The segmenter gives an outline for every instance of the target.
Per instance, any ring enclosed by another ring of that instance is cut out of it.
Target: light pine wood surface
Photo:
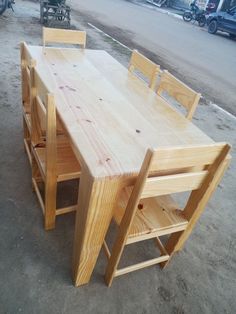
[[[72,150],[67,137],[63,134],[57,135],[57,124],[56,107],[54,95],[50,93],[35,68],[31,68],[31,85],[35,95],[32,96],[31,111],[32,130],[31,135],[32,169],[32,180],[35,191],[38,198],[44,214],[44,225],[46,230],[53,229],[55,226],[56,215],[65,214],[63,213],[74,211],[76,208],[75,203],[71,206],[58,208],[56,203],[57,187],[57,183],[60,182],[75,179],[79,179],[81,170],[80,166]],[[40,189],[38,183],[41,183],[44,182],[44,197],[41,196]]]
[[[63,29],[49,28],[43,27],[43,46],[45,47],[47,43],[72,44],[79,45],[83,48],[85,48],[86,42],[86,31],[68,30]]]
[[[119,226],[116,239],[110,253],[107,245],[105,243],[105,249],[109,258],[105,276],[106,283],[110,286],[114,277],[158,263],[163,264],[168,262],[176,250],[176,246],[171,250],[163,246],[159,237],[163,235],[170,235],[177,234],[182,236],[182,246],[187,239],[201,214],[204,208],[200,206],[207,193],[209,185],[217,178],[217,170],[223,165],[230,150],[230,146],[225,143],[218,143],[213,145],[209,145],[185,146],[176,148],[172,147],[167,149],[148,150],[139,174],[134,186],[123,190],[123,195],[119,198],[118,205],[114,212],[114,220]],[[154,259],[121,269],[117,269],[125,245],[149,239],[156,238],[158,242],[162,255],[158,258]],[[177,193],[191,191],[189,198],[182,210],[180,206],[176,204],[169,193]],[[159,166],[158,161],[159,159],[162,163],[165,159],[165,170],[172,170],[174,174],[158,175]],[[180,155],[187,164],[191,163],[193,167],[189,168],[183,168],[178,159]],[[208,156],[212,156],[204,160],[199,161],[198,157],[202,155]],[[204,171],[197,171],[195,167],[199,167],[201,162],[201,166]],[[186,176],[192,180],[186,183]],[[184,229],[188,229],[187,233]]]
[[[178,146],[192,144],[210,144],[215,142],[174,109],[167,102],[154,92],[143,82],[104,51],[62,48],[45,48],[34,46],[27,46],[28,53],[37,63],[37,69],[48,88],[55,96],[57,113],[69,137],[73,150],[80,162],[82,169],[82,173],[80,181],[79,204],[76,219],[73,260],[73,274],[75,285],[78,286],[89,282],[94,267],[112,217],[112,213],[119,193],[124,186],[133,183],[140,169],[146,152],[149,147],[156,148],[171,146]]]
[[[161,75],[160,84],[157,90],[158,95],[162,95],[163,92],[167,92],[169,96],[173,97],[176,101],[186,109],[186,118],[190,120],[192,120],[192,118],[194,114],[200,99],[201,95],[201,94],[196,92],[189,87],[166,70],[164,70]]]
[[[154,90],[156,86],[157,77],[159,72],[160,72],[160,66],[156,64],[147,58],[136,50],[133,50],[130,60],[129,67],[129,71],[133,73],[137,70],[143,74],[148,80],[148,86],[152,89]]]

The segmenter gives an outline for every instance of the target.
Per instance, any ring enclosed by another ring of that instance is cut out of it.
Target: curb
[[[182,19],[182,16],[178,14],[174,13],[164,9],[162,9],[158,7],[154,4],[152,4],[138,3],[138,5],[154,10],[163,14],[166,14],[173,17],[180,19]]]

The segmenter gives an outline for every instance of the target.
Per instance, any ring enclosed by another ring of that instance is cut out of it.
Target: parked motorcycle
[[[0,0],[0,15],[4,13],[6,9],[11,8],[12,10],[13,11],[14,11],[13,8],[12,4],[16,3],[15,2],[14,0]]]
[[[183,15],[183,20],[187,22],[193,21],[197,21],[200,27],[204,27],[206,23],[206,15],[205,17],[206,12],[205,11],[200,9],[196,4],[196,1],[198,0],[194,0],[190,5],[190,10],[186,10]]]

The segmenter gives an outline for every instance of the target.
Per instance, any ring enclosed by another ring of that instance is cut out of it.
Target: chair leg
[[[23,136],[24,140],[27,140],[29,137],[28,129],[26,124],[24,116],[23,117]],[[24,144],[24,149],[26,153],[26,148]]]
[[[49,181],[51,182],[46,182],[45,187],[45,228],[46,230],[50,230],[55,228],[56,210],[56,198],[57,186],[57,182]]]
[[[36,179],[39,175],[39,171],[36,160],[35,159],[34,154],[32,152],[32,147],[31,149],[31,165],[32,175],[32,179]],[[32,185],[32,191],[35,192],[35,188],[33,182]]]
[[[167,245],[166,243],[165,249],[169,255],[169,259],[167,261],[160,263],[160,267],[163,269],[168,265],[171,259],[175,253],[181,249],[180,247],[179,249],[179,239],[180,241],[182,234],[183,236],[184,231],[180,231],[180,232],[173,233],[168,240]]]
[[[105,280],[106,284],[110,287],[112,283],[116,271],[125,245],[126,239],[123,234],[119,234],[112,249],[111,255],[108,261],[108,262],[105,274]]]

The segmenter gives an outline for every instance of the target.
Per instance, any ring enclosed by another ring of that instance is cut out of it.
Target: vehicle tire
[[[215,34],[217,32],[218,24],[217,26],[217,21],[215,20],[213,20],[209,23],[208,28],[208,32],[211,34]]]
[[[234,34],[229,34],[230,38],[232,39],[236,39],[236,35]]]
[[[191,12],[184,12],[183,16],[183,20],[186,22],[190,22],[191,21],[193,17]]]
[[[199,17],[198,23],[200,27],[204,27],[206,23],[206,17],[203,15]]]
[[[3,14],[7,7],[7,2],[9,1],[5,0],[0,0],[0,15]]]

